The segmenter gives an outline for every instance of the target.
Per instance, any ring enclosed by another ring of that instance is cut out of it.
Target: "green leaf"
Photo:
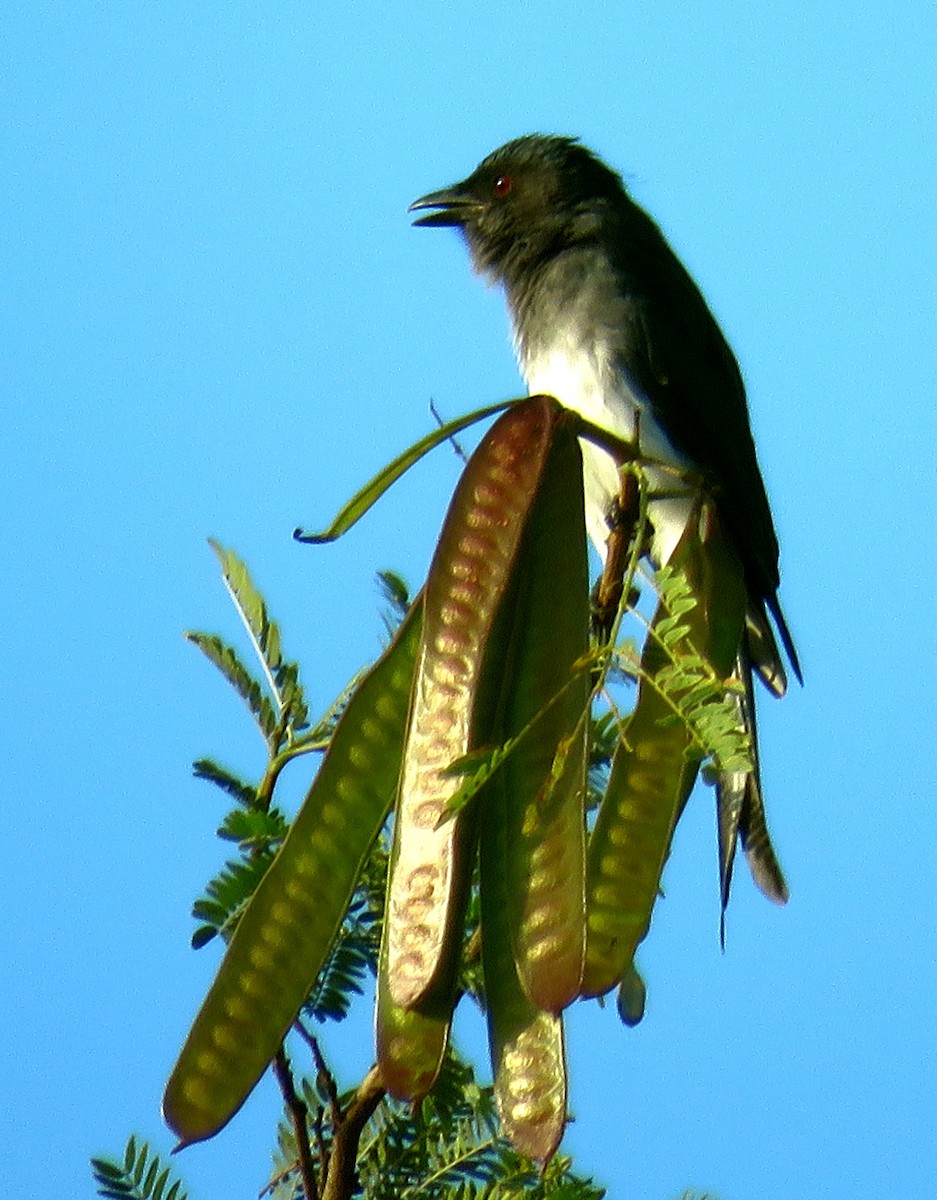
[[[237,809],[231,811],[227,814],[218,830],[218,836],[223,840],[236,842],[244,849],[257,849],[266,850],[276,848],[287,834],[289,826],[284,814],[277,808],[266,810],[254,808],[249,810]]]
[[[445,823],[454,819],[482,789],[497,769],[501,766],[516,747],[518,739],[514,738],[495,748],[473,750],[461,756],[440,772],[445,776],[461,777],[461,782],[448,800],[435,828],[441,828]]]
[[[108,1200],[187,1200],[186,1193],[181,1190],[181,1182],[177,1180],[164,1198],[163,1194],[167,1183],[172,1176],[171,1168],[163,1165],[159,1157],[153,1154],[146,1142],[138,1144],[132,1134],[127,1143],[122,1162],[104,1158],[91,1158],[91,1167],[98,1194]]]
[[[270,645],[268,616],[264,599],[253,583],[245,563],[232,551],[223,547],[213,539],[209,539],[209,544],[218,558],[222,569],[223,578],[235,605],[253,641],[263,647],[268,664],[273,668],[279,665],[278,634],[274,637],[274,644]]]
[[[201,778],[213,783],[234,799],[238,804],[247,809],[253,808],[257,802],[257,791],[255,787],[245,782],[209,758],[202,758],[193,762],[193,773],[197,778]]]
[[[416,442],[386,466],[352,497],[336,516],[328,529],[318,533],[308,533],[299,528],[294,531],[294,538],[298,541],[311,544],[322,544],[336,540],[356,524],[393,483],[429,451],[458,432],[507,408],[514,402],[508,401],[480,409],[440,427]]]
[[[264,737],[269,740],[276,732],[278,719],[270,700],[264,692],[262,685],[252,676],[241,660],[236,650],[216,635],[186,631],[185,638],[198,647],[221,672],[245,702],[258,724]]]
[[[204,896],[194,902],[192,915],[204,924],[193,933],[192,942],[194,948],[201,948],[217,934],[221,934],[228,940],[232,934],[241,915],[273,859],[273,852],[269,849],[244,860],[237,859],[226,862],[218,875],[207,883]]]
[[[381,615],[388,635],[392,636],[410,606],[411,600],[408,585],[401,575],[389,570],[384,570],[377,573],[378,588],[387,607]]]
[[[210,539],[210,544],[221,564],[223,579],[260,663],[274,703],[276,715],[272,720],[264,712],[261,726],[268,740],[284,729],[291,734],[305,726],[308,714],[301,687],[298,682],[298,666],[283,660],[279,627],[269,617],[265,601],[253,582],[245,564],[235,553]],[[252,705],[253,693],[249,696],[242,693],[259,719],[262,714]]]

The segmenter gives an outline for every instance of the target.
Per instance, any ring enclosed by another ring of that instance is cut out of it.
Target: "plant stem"
[[[273,1067],[292,1125],[296,1141],[301,1179],[306,1200],[320,1200],[320,1194],[314,1168],[308,1134],[307,1119],[307,1108],[296,1092],[285,1048],[282,1044],[273,1061]]]
[[[358,1146],[364,1127],[385,1095],[385,1091],[378,1068],[373,1066],[359,1086],[354,1098],[344,1113],[340,1126],[334,1132],[328,1172],[321,1200],[349,1200],[353,1196],[356,1184],[356,1165]]]

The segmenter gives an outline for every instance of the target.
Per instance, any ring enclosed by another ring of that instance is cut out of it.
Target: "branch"
[[[317,1074],[317,1081],[329,1105],[329,1113],[333,1128],[337,1129],[342,1124],[343,1116],[334,1077],[324,1061],[317,1039],[304,1024],[300,1018],[293,1023],[295,1028],[310,1047]]]
[[[273,1069],[283,1096],[293,1129],[297,1147],[301,1179],[306,1200],[321,1200],[314,1169],[306,1122],[307,1114],[307,1107],[297,1094],[294,1086],[285,1048],[281,1045],[273,1061]]]
[[[344,1114],[341,1125],[334,1131],[328,1172],[321,1200],[350,1200],[354,1193],[356,1182],[356,1164],[359,1141],[364,1127],[385,1095],[385,1091],[378,1068],[374,1066],[369,1070]]]

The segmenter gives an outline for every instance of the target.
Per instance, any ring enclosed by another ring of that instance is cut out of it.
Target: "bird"
[[[779,600],[779,545],[752,435],[746,393],[737,360],[701,292],[651,216],[632,199],[620,175],[575,137],[531,133],[494,149],[461,183],[423,195],[408,207],[418,227],[454,227],[462,233],[475,271],[505,293],[518,365],[530,394],[549,394],[593,424],[632,444],[645,467],[650,493],[651,561],[663,566],[678,543],[696,502],[697,488],[673,486],[675,478],[696,477],[712,500],[741,566],[748,598],[745,629],[733,673],[739,724],[751,735],[753,771],[720,773],[716,783],[723,921],[737,841],[740,837],[755,882],[770,899],[784,904],[789,892],[767,831],[759,770],[752,672],[779,698],[787,690],[787,674],[775,630],[796,678],[803,683],[800,661]],[[609,452],[589,440],[582,440],[587,530],[603,560],[620,485],[618,467]]]

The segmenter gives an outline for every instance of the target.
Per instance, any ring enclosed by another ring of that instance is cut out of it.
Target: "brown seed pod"
[[[394,1005],[411,1009],[446,987],[441,977],[452,958],[452,942],[462,937],[462,911],[456,902],[465,892],[471,849],[463,813],[446,821],[447,807],[461,781],[446,770],[472,748],[477,705],[484,685],[485,658],[496,617],[510,583],[527,516],[538,489],[560,408],[551,398],[537,397],[517,403],[494,424],[467,465],[452,500],[428,576],[424,630],[419,652],[395,820],[395,860],[390,882],[385,920],[387,986]]]

